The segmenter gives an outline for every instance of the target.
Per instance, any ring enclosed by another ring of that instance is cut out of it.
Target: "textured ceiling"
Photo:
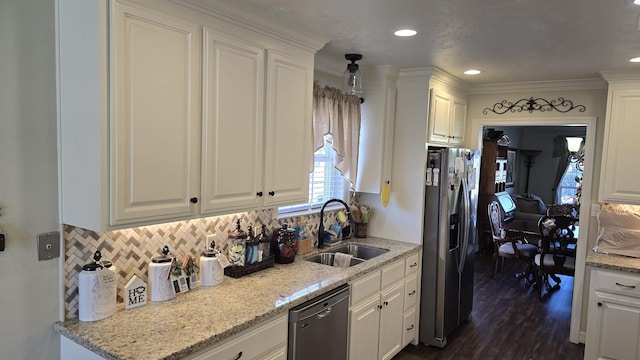
[[[229,6],[307,31],[330,40],[316,55],[321,60],[347,64],[343,57],[346,52],[357,52],[363,54],[362,65],[395,65],[401,69],[431,66],[436,66],[472,84],[484,84],[529,81],[578,79],[599,77],[598,71],[640,68],[640,64],[630,64],[627,59],[640,55],[640,34],[637,30],[640,6],[631,5],[631,0],[425,0],[190,0],[205,6]],[[402,27],[411,27],[420,31],[415,38],[394,38],[392,31]],[[484,71],[481,75],[470,77],[461,73],[468,68],[476,68]]]

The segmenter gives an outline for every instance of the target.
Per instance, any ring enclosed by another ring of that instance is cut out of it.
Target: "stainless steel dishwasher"
[[[288,360],[347,360],[349,285],[344,285],[291,309],[289,315],[289,331]]]

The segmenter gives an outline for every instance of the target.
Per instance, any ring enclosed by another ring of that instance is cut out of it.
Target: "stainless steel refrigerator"
[[[420,342],[433,346],[444,347],[447,343],[447,338],[461,323],[470,319],[473,299],[474,258],[476,239],[476,218],[480,155],[477,150],[454,148],[429,148],[425,178],[425,203],[423,237],[423,246],[420,321]]]

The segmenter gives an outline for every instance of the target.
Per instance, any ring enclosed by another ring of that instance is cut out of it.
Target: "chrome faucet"
[[[320,214],[320,222],[318,232],[318,248],[324,247],[324,242],[326,234],[323,223],[324,211],[325,207],[330,203],[335,202],[339,202],[345,207],[348,220],[346,225],[342,228],[342,239],[349,239],[351,236],[351,226],[350,226],[353,222],[352,213],[351,215],[350,209],[346,202],[342,200],[338,199],[330,199],[324,203],[321,209]]]

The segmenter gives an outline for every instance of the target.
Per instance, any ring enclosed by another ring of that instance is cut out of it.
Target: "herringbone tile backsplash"
[[[136,275],[147,282],[147,267],[152,258],[161,255],[161,249],[165,244],[169,247],[171,255],[182,261],[188,253],[197,260],[206,246],[206,236],[215,233],[221,243],[226,240],[228,232],[236,228],[236,220],[241,219],[242,229],[246,231],[248,224],[260,229],[262,223],[267,225],[269,235],[275,229],[280,229],[282,222],[292,224],[300,220],[305,227],[305,235],[310,238],[317,230],[319,218],[317,214],[306,216],[302,219],[273,219],[271,209],[243,213],[149,226],[99,233],[68,225],[64,226],[65,254],[65,317],[68,319],[78,317],[78,275],[83,265],[92,261],[94,252],[100,249],[103,260],[111,261],[117,269],[118,291],[118,302],[123,302],[123,288],[132,276]],[[224,243],[217,246],[227,247]]]

